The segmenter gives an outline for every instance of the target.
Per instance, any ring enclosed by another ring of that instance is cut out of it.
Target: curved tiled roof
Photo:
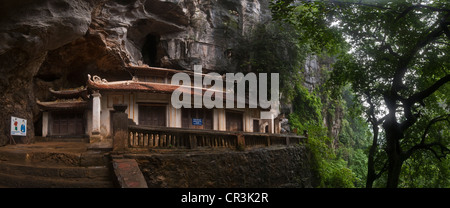
[[[72,99],[80,97],[84,99],[87,99],[87,89],[83,87],[83,88],[68,90],[61,90],[57,91],[50,88],[49,91],[52,95],[58,98],[67,99]]]
[[[106,91],[110,91],[135,92],[157,93],[164,94],[170,94],[179,88],[179,91],[193,95],[199,95],[203,96],[206,91],[211,89],[204,88],[200,88],[202,91],[194,90],[195,89],[200,89],[189,86],[175,85],[160,83],[133,81],[135,80],[122,81],[108,82],[106,80],[102,80],[96,76],[92,80],[89,74],[87,89]],[[223,93],[223,99],[224,103],[227,99],[226,95],[230,92],[220,91],[216,91]],[[233,95],[235,104],[237,102],[236,95]],[[249,102],[248,98],[245,98],[245,103],[248,104]]]
[[[90,80],[88,82],[88,88],[96,90],[125,91],[132,91],[145,92],[160,93],[169,94],[176,90],[176,89],[180,87],[181,86],[158,83],[145,82],[129,81],[125,81],[106,83],[97,83]]]
[[[37,104],[41,110],[58,110],[77,109],[84,109],[88,108],[88,103],[87,101],[71,100],[57,100],[59,101],[44,102],[36,101]]]

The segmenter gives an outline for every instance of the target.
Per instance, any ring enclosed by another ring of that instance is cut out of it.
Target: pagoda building
[[[153,67],[128,65],[126,69],[132,75],[130,80],[116,81],[110,82],[98,76],[88,75],[86,86],[78,89],[74,89],[55,91],[50,89],[50,91],[57,99],[53,101],[45,102],[36,101],[43,113],[43,123],[42,127],[43,137],[80,136],[92,137],[99,134],[102,138],[112,138],[112,123],[115,111],[113,105],[126,105],[128,118],[137,125],[159,127],[202,129],[221,131],[261,132],[274,133],[279,128],[274,128],[274,119],[260,119],[261,108],[215,108],[209,109],[204,107],[200,108],[174,108],[171,102],[171,95],[175,90],[180,89],[192,95],[197,92],[189,87],[184,88],[180,85],[171,85],[171,79],[174,74],[181,72],[193,77],[195,72]],[[201,90],[202,94],[207,90],[209,86],[202,86]],[[226,98],[226,92],[223,90],[224,102]],[[117,78],[113,80],[121,80]]]
[[[73,89],[57,90],[49,89],[50,92],[55,99],[56,100],[44,102],[37,101],[37,104],[43,113],[42,120],[42,136],[45,137],[51,136],[52,137],[86,137],[89,133],[87,122],[88,112],[90,108],[88,96],[88,91],[84,86],[77,89]]]

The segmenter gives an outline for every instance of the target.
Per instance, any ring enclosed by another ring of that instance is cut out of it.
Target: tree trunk
[[[402,133],[400,127],[398,124],[394,115],[392,115],[387,118],[383,125],[384,130],[385,128],[387,146],[386,150],[388,158],[388,177],[386,187],[389,188],[397,188],[399,180],[401,169],[403,162],[401,158],[401,150],[399,142],[403,136],[403,131]]]
[[[400,159],[400,155],[392,155],[390,156],[389,156],[388,175],[387,183],[386,187],[389,188],[396,188],[398,187],[399,179],[400,174],[403,161]]]
[[[372,128],[374,133],[372,146],[370,148],[368,158],[368,170],[366,184],[366,188],[372,188],[374,182],[377,178],[375,171],[375,164],[374,160],[377,147],[378,132],[379,130],[377,124],[374,124]]]

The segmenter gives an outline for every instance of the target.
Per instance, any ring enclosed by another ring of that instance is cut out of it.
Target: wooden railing
[[[209,130],[162,127],[154,127],[132,125],[128,127],[128,148],[188,148],[192,149],[200,147],[221,148],[236,148],[261,146],[284,145],[292,145],[299,144],[302,142],[307,142],[307,136],[288,135],[278,134],[253,133],[243,132],[230,132]]]

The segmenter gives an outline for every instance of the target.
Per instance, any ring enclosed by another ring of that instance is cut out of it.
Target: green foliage
[[[450,159],[449,157],[441,159],[443,161],[439,161],[428,151],[421,151],[413,156],[405,162],[405,164],[402,169],[401,181],[398,187],[419,188],[425,188],[429,187],[442,188],[450,188],[450,179],[449,175]]]
[[[320,99],[319,96],[309,92],[304,86],[300,85],[296,89],[296,95],[293,101],[294,114],[293,112],[289,118],[292,127],[302,130],[307,129],[309,133],[309,147],[314,156],[314,161],[315,167],[320,176],[320,187],[365,187],[365,183],[367,174],[367,150],[370,143],[371,133],[369,132],[368,125],[361,116],[362,108],[356,97],[349,86],[334,89],[337,93],[340,89],[339,95],[330,98],[327,93],[332,92],[327,88],[331,85],[325,85],[320,92],[314,92],[325,99]],[[334,115],[334,111],[339,108],[344,112],[341,129],[338,139],[339,145],[334,150],[332,147],[333,140],[328,136],[329,133],[327,128],[323,126],[322,119],[322,112],[326,109],[328,114]]]
[[[440,147],[435,146],[427,150],[421,150],[413,154],[405,162],[405,164],[402,168],[402,174],[400,178],[400,182],[399,187],[408,187],[421,188],[425,187],[450,188],[450,174],[449,170],[450,164],[450,157],[445,155]],[[423,115],[416,124],[414,124],[410,131],[406,131],[406,137],[410,138],[409,142],[405,142],[404,146],[408,148],[413,148],[414,144],[419,142],[424,135],[424,128],[429,127],[426,136],[428,142],[440,143],[448,147],[450,146],[450,139],[449,141],[450,129],[447,127],[450,126],[450,115],[444,116],[439,116],[449,110],[447,105],[441,100],[441,96],[442,91],[446,91],[449,88],[444,88],[437,92],[437,96],[430,99],[427,99],[425,105],[433,106],[433,110],[425,109],[423,111]],[[439,121],[430,126],[430,121],[435,118],[443,118]]]
[[[355,176],[352,172],[347,166],[347,162],[340,158],[337,158],[333,150],[330,146],[332,141],[327,135],[327,130],[322,124],[313,122],[309,122],[304,124],[298,123],[298,119],[293,119],[292,126],[299,128],[303,128],[308,129],[309,136],[308,143],[308,147],[313,155],[312,163],[319,175],[320,181],[319,187],[326,188],[349,188],[354,187]]]
[[[307,88],[305,87],[300,83],[298,83],[295,89],[294,98],[292,103],[294,104],[293,108],[294,114],[295,114],[303,119],[303,120],[308,121],[313,121],[318,123],[322,121],[322,115],[321,110],[322,112],[323,105],[320,98],[310,93],[309,92]]]
[[[298,33],[293,27],[287,24],[278,22],[269,22],[264,24],[255,25],[252,31],[242,37],[237,46],[233,48],[233,59],[239,67],[239,71],[246,73],[250,72],[257,73],[279,73],[280,79],[280,88],[282,96],[282,101],[290,101],[293,97],[296,85],[301,81],[300,74],[301,67],[307,53],[307,49],[300,44],[297,39]]]
[[[350,151],[350,156],[347,161],[349,162],[348,166],[351,171],[355,174],[356,179],[355,183],[355,187],[361,188],[365,187],[366,183],[367,173],[367,154],[363,149],[351,148],[350,147],[351,153]]]
[[[239,41],[239,45],[233,49],[233,58],[237,63],[241,72],[267,73],[279,73],[282,98],[282,102],[289,102],[293,104],[293,112],[289,117],[291,127],[300,130],[308,130],[309,134],[309,141],[308,146],[312,153],[314,166],[319,175],[320,181],[320,187],[354,187],[354,184],[357,179],[349,168],[346,161],[337,157],[331,146],[333,141],[328,137],[328,130],[323,125],[323,119],[322,112],[328,99],[322,101],[319,94],[323,94],[323,97],[327,97],[327,92],[319,92],[319,88],[315,93],[310,93],[307,88],[303,85],[302,70],[306,57],[312,53],[312,45],[298,37],[308,37],[296,28],[288,24],[277,22],[270,22],[270,23],[258,25]],[[328,73],[324,69],[322,73]],[[331,111],[332,107],[327,109]]]
[[[311,50],[319,54],[323,51],[325,51],[330,54],[335,54],[342,50],[343,38],[336,32],[338,31],[328,29],[327,14],[320,10],[322,5],[320,1],[312,2],[309,1],[299,4],[291,0],[280,0],[278,1],[270,1],[270,7],[273,14],[273,18],[280,21],[287,22],[294,26],[301,36],[298,36],[299,42],[310,47]],[[312,18],[314,17],[320,17],[318,18]]]
[[[367,174],[367,150],[370,144],[371,133],[368,128],[368,125],[361,116],[361,104],[356,99],[349,86],[345,86],[342,90],[341,95],[341,107],[345,113],[342,121],[341,131],[339,135],[339,140],[340,146],[337,150],[337,156],[348,162],[348,167],[354,174],[356,178],[354,182],[355,186],[360,188],[365,187]]]
[[[238,63],[239,71],[243,72],[266,73],[279,73],[282,98],[282,102],[289,102],[293,104],[293,112],[289,117],[291,127],[300,130],[308,130],[309,134],[309,141],[308,146],[312,153],[314,166],[319,175],[320,181],[320,187],[353,187],[357,178],[348,167],[347,161],[337,157],[332,147],[332,140],[328,136],[328,130],[323,125],[323,118],[322,113],[325,108],[332,113],[333,107],[323,105],[331,100],[328,100],[327,91],[319,92],[324,89],[317,89],[315,93],[310,93],[308,89],[303,85],[302,70],[306,57],[312,53],[315,47],[299,37],[307,37],[308,35],[302,34],[297,28],[285,23],[275,22],[270,23],[258,25],[250,32],[239,41],[239,45],[233,49],[233,59]],[[327,77],[327,72],[324,68],[320,74]],[[323,96],[325,100],[321,100]]]
[[[289,119],[292,128],[296,128],[302,130],[307,128],[309,136],[308,141],[308,146],[313,156],[312,162],[315,169],[319,176],[320,182],[319,187],[328,188],[335,188],[354,187],[354,183],[357,179],[350,169],[347,166],[347,162],[341,158],[337,157],[331,145],[333,141],[328,135],[328,131],[326,127],[323,126],[321,113],[322,107],[321,100],[316,96],[309,93],[307,89],[302,86],[297,86],[297,95],[294,101],[295,107],[294,113],[290,114]]]
[[[325,161],[325,162],[324,166],[327,167],[323,173],[324,181],[323,187],[332,188],[354,188],[354,182],[356,179],[354,174],[351,169],[347,168],[347,162],[342,159],[335,159],[337,160]]]
[[[377,173],[384,170],[386,162],[400,157],[400,166],[392,165],[387,168],[390,178],[386,184],[392,187],[448,187],[448,160],[444,156],[449,153],[450,137],[449,103],[450,45],[450,1],[444,0],[372,1],[368,0],[319,1],[306,1],[278,0],[271,3],[274,18],[291,23],[300,33],[310,35],[300,37],[300,42],[308,42],[313,51],[323,51],[336,52],[337,61],[331,76],[330,85],[336,88],[330,92],[335,96],[339,94],[340,88],[350,83],[360,103],[369,102],[374,103],[374,108],[365,107],[361,108],[372,125],[384,124],[380,128],[374,164]],[[360,158],[364,145],[355,143],[363,140],[355,138],[363,135],[356,125],[359,121],[347,118],[340,139],[341,143],[347,148],[342,150],[342,156],[348,158],[349,164],[358,175],[360,168],[351,165],[350,155]],[[386,182],[386,174],[382,174],[376,186]],[[396,175],[395,167],[402,167],[401,176]],[[442,118],[448,116],[434,123],[436,118]],[[374,114],[378,120],[373,122]],[[400,180],[398,184],[396,178]]]

